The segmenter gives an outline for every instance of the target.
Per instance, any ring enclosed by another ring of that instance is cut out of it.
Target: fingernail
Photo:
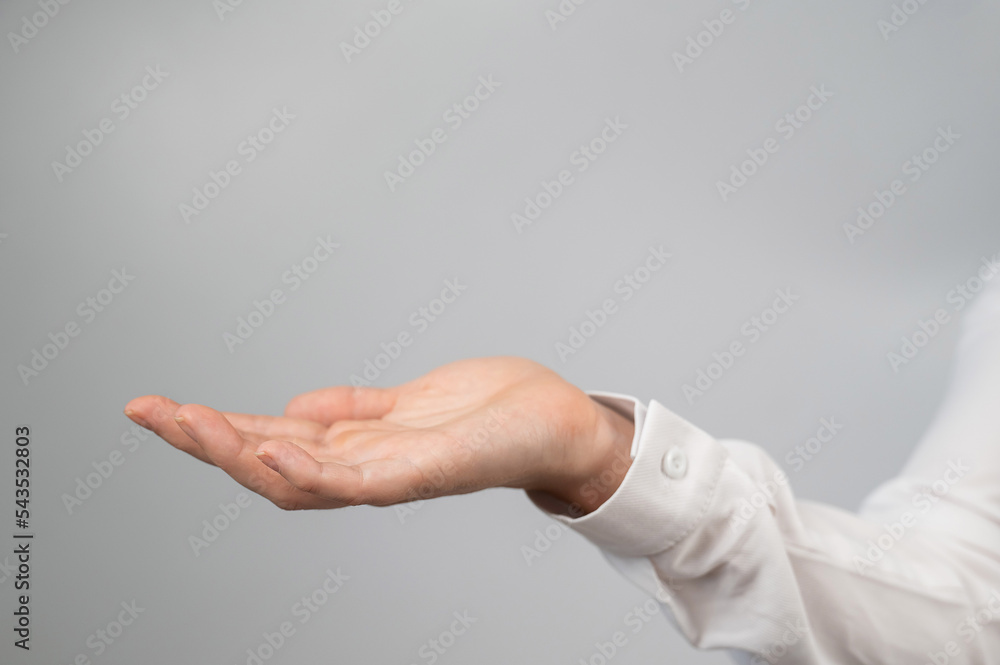
[[[124,414],[142,427],[146,429],[151,429],[148,423],[144,419],[139,417],[135,415],[135,411],[131,409],[125,409]]]
[[[266,452],[256,452],[255,454],[262,463],[269,468],[274,471],[280,473],[278,465],[276,461],[272,457],[268,456]]]

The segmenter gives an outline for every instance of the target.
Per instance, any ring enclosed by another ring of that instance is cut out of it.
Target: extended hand
[[[299,395],[288,403],[284,417],[219,412],[204,406],[179,404],[161,396],[140,397],[127,404],[125,414],[176,447],[225,471],[240,483],[284,509],[333,508],[359,504],[386,505],[501,486],[545,491],[588,512],[597,508],[618,488],[624,473],[633,431],[631,422],[594,401],[552,371],[532,361],[511,356],[456,361],[412,381],[392,388],[333,387]],[[606,481],[611,468],[616,479]]]

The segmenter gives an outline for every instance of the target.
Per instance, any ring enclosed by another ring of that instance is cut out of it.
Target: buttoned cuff
[[[529,497],[539,508],[586,537],[601,548],[620,556],[633,557],[649,556],[669,549],[691,533],[703,519],[714,497],[727,453],[712,437],[653,400],[647,410],[634,398],[613,393],[590,392],[592,398],[626,415],[630,406],[636,423],[633,445],[633,462],[617,491],[594,512],[574,518],[571,506],[543,492],[528,492]]]

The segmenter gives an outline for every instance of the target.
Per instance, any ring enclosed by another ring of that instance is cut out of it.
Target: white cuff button
[[[669,477],[675,479],[679,479],[685,476],[688,466],[688,461],[685,452],[677,447],[672,447],[664,456],[662,464],[662,471]]]

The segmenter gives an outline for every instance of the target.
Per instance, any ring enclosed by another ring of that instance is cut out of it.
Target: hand
[[[344,507],[363,504],[382,506],[500,486],[544,491],[589,513],[598,507],[618,488],[628,466],[633,423],[595,401],[546,367],[514,356],[462,360],[438,368],[410,382],[389,388],[338,386],[298,395],[288,403],[284,417],[219,412],[201,405],[181,405],[159,395],[132,399],[124,413],[177,448],[224,470],[238,482],[286,510]]]

